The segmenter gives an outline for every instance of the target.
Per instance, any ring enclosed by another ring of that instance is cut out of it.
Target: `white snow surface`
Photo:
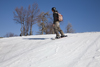
[[[0,39],[0,67],[100,67],[100,32],[87,32],[85,33],[81,33],[65,34],[69,36],[68,37],[54,40],[51,40],[52,37],[56,37],[55,36],[54,34],[44,35],[36,35],[30,36],[16,37],[4,38]]]

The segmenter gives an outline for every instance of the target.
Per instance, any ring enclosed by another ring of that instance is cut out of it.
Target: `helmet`
[[[51,10],[56,11],[56,8],[54,7],[51,8],[53,9]]]

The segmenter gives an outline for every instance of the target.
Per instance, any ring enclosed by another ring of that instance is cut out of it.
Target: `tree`
[[[21,25],[21,30],[20,28],[21,34],[21,35],[25,35],[25,22],[26,12],[25,8],[24,10],[22,6],[21,8],[16,7],[15,10],[16,11],[12,13],[14,13],[14,21],[15,19],[16,23],[20,23]],[[16,12],[16,13],[15,14],[15,12]]]
[[[74,31],[72,27],[72,24],[70,23],[69,22],[66,28],[67,32],[66,30],[66,33],[74,33]]]
[[[54,34],[54,31],[52,22],[48,22],[50,23],[47,23],[46,27],[45,25],[46,29],[45,33],[48,34]]]
[[[38,22],[39,30],[38,34],[44,34],[42,33],[49,34],[53,33],[52,21],[51,14],[49,14],[49,12],[44,13],[46,12],[41,12],[41,15],[40,13]]]
[[[29,4],[28,10],[29,14],[30,24],[29,23],[30,27],[30,35],[32,35],[32,26],[38,21],[38,17],[40,10],[38,7],[38,5],[39,4],[35,3],[32,5],[32,9],[30,5]]]
[[[37,22],[38,19],[39,12],[40,11],[38,7],[38,4],[37,3],[34,3],[31,8],[31,7],[30,5],[28,6],[28,10],[27,10],[22,7],[21,8],[18,8],[17,6],[15,10],[15,12],[13,12],[14,13],[14,19],[16,22],[21,24],[21,28],[20,31],[21,31],[21,35],[28,35],[29,34],[32,35],[32,26]],[[30,29],[30,30],[29,30]],[[29,32],[30,31],[30,32]],[[29,32],[29,33],[28,32]]]
[[[8,33],[3,37],[10,37],[19,36],[14,34],[14,33]]]

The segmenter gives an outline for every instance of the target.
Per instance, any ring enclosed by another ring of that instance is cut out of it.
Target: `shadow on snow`
[[[29,40],[45,40],[50,38],[24,38],[22,39]]]

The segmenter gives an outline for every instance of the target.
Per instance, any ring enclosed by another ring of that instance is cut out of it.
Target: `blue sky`
[[[72,24],[73,28],[74,29],[76,33],[85,32],[95,32],[100,31],[100,0],[0,0],[0,37],[2,37],[7,33],[11,32],[18,35],[20,34],[20,29],[21,25],[20,24],[16,24],[14,20],[13,20],[14,18],[13,11],[15,11],[15,8],[18,7],[20,8],[22,5],[25,9],[26,8],[30,5],[31,5],[36,2],[36,4],[37,2],[41,12],[43,11],[44,12],[50,11],[48,12],[52,13],[51,10],[52,7],[56,7],[56,8],[58,11],[59,12],[63,15],[64,21],[65,22],[61,23],[61,28],[64,32],[65,30],[66,25],[67,27],[68,22],[70,22]],[[38,32],[38,27],[35,25],[33,25],[33,34],[36,34],[37,30]]]

